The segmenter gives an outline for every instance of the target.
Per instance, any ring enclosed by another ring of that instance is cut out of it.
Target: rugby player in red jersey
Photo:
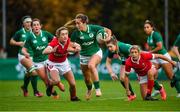
[[[68,35],[68,29],[65,27],[60,27],[60,28],[56,30],[56,36],[49,44],[45,49],[43,52],[43,54],[49,54],[49,56],[47,62],[47,68],[49,72],[49,79],[52,86],[57,84],[60,83],[60,76],[64,76],[64,78],[68,81],[70,94],[70,100],[73,101],[77,101],[81,100],[76,96],[76,88],[75,79],[73,74],[69,63],[67,58],[68,52],[76,52],[80,51],[80,45],[76,43],[70,41],[70,39]],[[47,88],[47,92],[50,96],[51,95],[52,87],[51,88]],[[63,87],[59,88],[63,91],[64,91],[64,88]]]
[[[130,57],[126,60],[125,64],[125,68],[126,74],[127,76],[130,72],[132,67],[134,69],[138,76],[140,85],[141,95],[144,100],[158,100],[151,97],[151,93],[154,85],[154,79],[156,72],[157,72],[155,68],[150,60],[157,58],[160,58],[167,61],[173,65],[176,66],[176,62],[173,61],[160,54],[153,54],[149,52],[141,52],[139,47],[135,45],[133,45],[130,50]],[[127,96],[130,93],[129,88],[128,90],[129,82],[126,81],[125,83],[127,90]],[[162,100],[166,100],[166,94],[163,88],[162,90],[162,94],[163,92],[162,99]]]

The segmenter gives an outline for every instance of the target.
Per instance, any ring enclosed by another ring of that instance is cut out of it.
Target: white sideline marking
[[[98,101],[108,100],[121,99],[125,99],[127,97],[115,97],[117,98],[113,97],[115,98],[111,97],[113,98],[103,98],[99,99],[99,98],[94,99],[93,97],[92,101],[96,100],[96,101],[100,100]]]

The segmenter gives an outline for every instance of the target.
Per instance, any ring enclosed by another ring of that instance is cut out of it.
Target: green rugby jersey
[[[25,45],[25,48],[30,49],[32,49],[33,53],[33,61],[36,62],[41,62],[47,60],[48,56],[49,55],[46,55],[42,54],[43,50],[47,47],[49,42],[53,39],[54,36],[50,33],[46,31],[41,30],[41,31],[40,35],[35,35],[32,31],[31,35],[27,38]]]
[[[157,52],[159,54],[166,54],[167,52],[167,50],[165,49],[162,37],[160,33],[156,31],[153,31],[149,37],[148,35],[147,41],[148,45],[153,49],[154,49],[158,46],[156,44],[159,42],[163,43],[162,44],[162,49]]]
[[[116,52],[110,52],[108,49],[108,56],[109,58],[113,58],[114,53],[115,54],[119,54],[118,55],[122,57],[120,58],[128,58],[130,53],[130,47],[131,49],[132,45],[128,44],[118,41],[117,46],[118,44],[118,51]]]
[[[12,38],[16,41],[19,42],[25,42],[26,41],[28,36],[30,35],[31,31],[32,30],[28,31],[23,28],[22,28],[16,32],[15,33]],[[28,53],[30,54],[31,57],[33,54],[33,53],[31,49],[28,49]],[[22,47],[19,47],[19,51],[18,52],[22,55],[23,55],[22,52]]]
[[[79,44],[80,44],[81,48],[80,55],[87,56],[91,56],[97,52],[100,48],[96,39],[97,32],[100,30],[104,29],[104,27],[97,25],[87,25],[87,31],[81,31],[77,30],[73,31],[72,35],[71,36],[71,41],[76,42]]]
[[[180,33],[177,37],[177,38],[174,43],[174,46],[178,46],[176,47],[180,48]]]

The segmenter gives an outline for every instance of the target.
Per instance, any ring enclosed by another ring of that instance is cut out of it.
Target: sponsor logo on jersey
[[[36,47],[36,50],[42,50],[46,48],[46,46],[40,46]]]
[[[85,42],[81,45],[86,45],[86,46],[90,45],[94,43],[94,41],[89,41],[91,42]]]
[[[45,42],[46,41],[46,37],[43,37],[42,40],[43,41]]]
[[[54,55],[58,57],[62,57],[67,55],[69,53],[60,54],[55,52]]]

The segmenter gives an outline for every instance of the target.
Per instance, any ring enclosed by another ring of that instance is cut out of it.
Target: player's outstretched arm
[[[79,52],[81,49],[80,45],[78,43],[74,42],[70,42],[69,46],[68,47],[67,51],[72,52]]]
[[[106,67],[108,71],[110,76],[111,76],[112,80],[117,80],[118,79],[117,75],[113,72],[111,65],[111,61],[113,61],[111,59],[107,57],[106,60]]]
[[[54,47],[54,48],[50,46],[48,46],[43,50],[42,54],[49,54],[53,52],[56,52],[58,45]]]
[[[180,62],[180,54],[178,50],[178,47],[177,46],[173,46],[172,51],[173,49],[174,54],[175,53],[179,60]]]
[[[154,58],[160,58],[164,60],[169,62],[170,63],[174,66],[176,66],[176,62],[172,60],[169,59],[163,55],[159,54],[154,54]]]

